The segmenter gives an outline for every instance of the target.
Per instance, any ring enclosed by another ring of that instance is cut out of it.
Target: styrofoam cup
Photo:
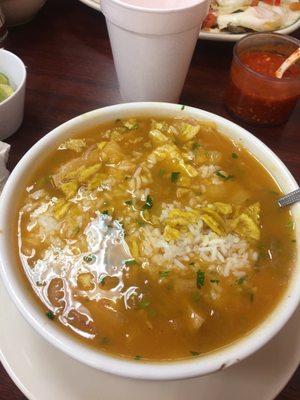
[[[180,8],[174,1],[174,8],[147,8],[126,3],[126,0],[101,0],[101,7],[106,19],[121,95],[125,101],[156,101],[177,102],[181,93],[199,33],[202,22],[208,12],[209,0],[186,0]]]
[[[14,89],[14,93],[5,100],[0,103],[0,140],[6,139],[14,133],[20,126],[23,120],[26,74],[26,69],[24,64],[21,59],[14,54],[4,49],[0,49],[0,72],[5,74],[9,79],[11,85]]]

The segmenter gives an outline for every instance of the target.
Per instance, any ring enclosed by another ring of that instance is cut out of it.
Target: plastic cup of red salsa
[[[300,95],[300,63],[299,61],[287,70],[281,79],[275,77],[275,71],[288,56],[300,46],[300,41],[295,38],[283,35],[272,33],[249,34],[236,43],[233,52],[233,59],[231,67],[230,81],[225,99],[226,106],[232,113],[240,119],[249,123],[260,125],[277,125],[287,121]]]

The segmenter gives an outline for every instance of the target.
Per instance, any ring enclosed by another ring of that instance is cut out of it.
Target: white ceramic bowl
[[[225,368],[245,358],[260,348],[267,342],[280,330],[290,317],[299,303],[300,297],[300,274],[299,241],[298,242],[298,256],[295,269],[292,274],[292,278],[283,298],[269,317],[248,335],[226,347],[201,357],[183,361],[171,362],[144,362],[117,358],[94,350],[78,342],[59,328],[40,311],[20,276],[20,269],[16,267],[17,259],[15,248],[12,244],[13,223],[16,219],[16,206],[13,200],[19,196],[20,189],[24,186],[24,179],[32,167],[47,150],[66,138],[82,130],[104,122],[126,117],[146,115],[157,116],[189,116],[199,119],[214,121],[222,133],[240,143],[251,151],[255,156],[273,175],[284,192],[288,192],[297,189],[297,184],[289,171],[273,152],[254,136],[234,123],[215,115],[195,108],[187,107],[182,111],[180,105],[161,103],[128,103],[104,108],[84,114],[65,123],[52,131],[33,146],[24,156],[13,171],[3,191],[0,203],[0,238],[1,276],[10,295],[21,313],[38,333],[59,349],[78,360],[90,366],[112,373],[127,377],[158,380],[177,379],[203,375]],[[292,209],[298,236],[300,235],[300,205],[294,205]]]
[[[6,24],[9,26],[13,26],[22,24],[27,22],[34,18],[38,11],[42,8],[46,1],[47,0],[0,0],[0,5],[2,9],[5,16]]]
[[[11,85],[14,89],[14,93],[5,100],[0,103],[0,140],[5,139],[14,133],[20,126],[23,120],[26,78],[26,69],[24,64],[21,59],[14,54],[4,49],[0,49],[0,72],[5,74],[9,79]]]

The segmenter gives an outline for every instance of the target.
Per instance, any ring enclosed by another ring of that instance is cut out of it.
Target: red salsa
[[[233,61],[231,69],[231,78],[226,98],[226,103],[229,110],[242,119],[251,123],[267,125],[274,125],[279,124],[287,120],[299,97],[300,93],[300,68],[299,64],[295,64],[286,71],[283,78],[279,79],[275,77],[275,72],[287,57],[275,52],[267,51],[256,51],[244,51]]]

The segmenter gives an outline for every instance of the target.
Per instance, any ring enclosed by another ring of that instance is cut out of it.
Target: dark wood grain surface
[[[8,168],[12,169],[25,152],[39,139],[56,126],[77,115],[96,108],[121,102],[104,18],[101,14],[87,7],[76,0],[48,0],[47,4],[34,20],[28,24],[11,29],[5,47],[21,57],[27,67],[28,76],[24,120],[22,127],[8,141],[12,146]],[[188,76],[182,94],[181,103],[201,108],[231,119],[223,105],[223,96],[228,78],[233,46],[231,43],[207,42],[200,40],[197,45]],[[299,183],[300,181],[300,100],[290,119],[285,125],[274,128],[255,128],[242,124],[270,147],[287,165]],[[0,400],[22,400],[26,398],[17,388],[0,365]],[[300,368],[290,381],[276,400],[300,400]],[[300,38],[300,31],[293,35]]]

